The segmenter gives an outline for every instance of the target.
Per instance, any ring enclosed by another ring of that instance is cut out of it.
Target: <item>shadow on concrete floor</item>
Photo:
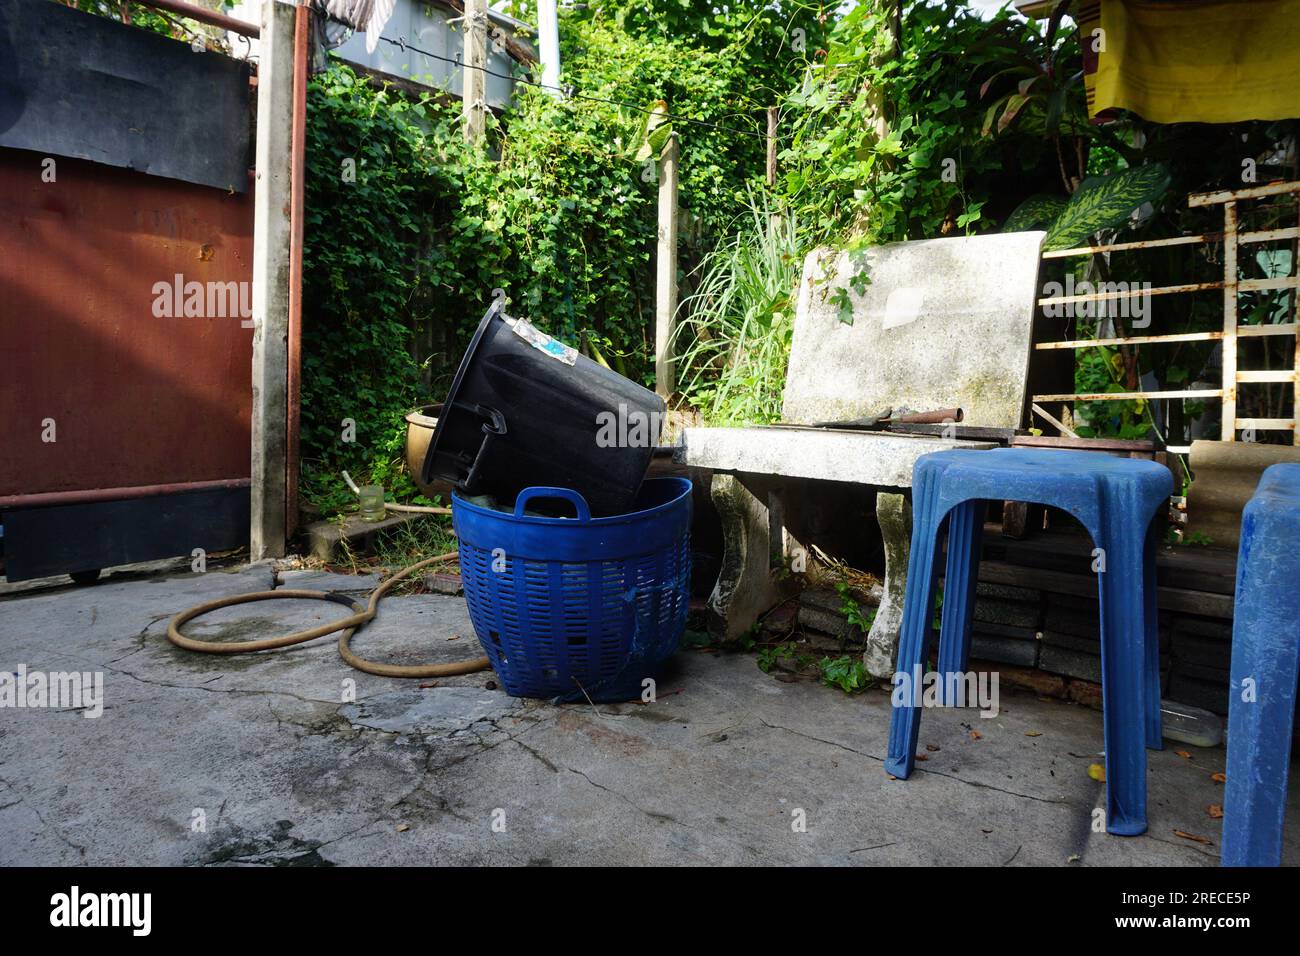
[[[1150,831],[1133,839],[1092,832],[1093,810],[1104,805],[1104,787],[1087,774],[1101,751],[1101,714],[1075,705],[1004,692],[998,717],[982,720],[974,710],[927,711],[921,725],[927,756],[909,781],[890,780],[882,771],[890,708],[883,690],[849,696],[810,682],[782,683],[757,670],[753,656],[684,650],[653,704],[555,706],[507,697],[486,673],[427,682],[389,680],[353,671],[338,658],[332,638],[283,651],[235,657],[197,655],[175,649],[163,638],[167,619],[178,610],[214,597],[273,586],[274,570],[256,565],[232,571],[107,581],[94,587],[28,593],[0,601],[0,669],[104,673],[103,716],[89,720],[76,710],[15,709],[0,723],[0,864],[173,864],[206,865],[448,864],[1217,865],[1221,822],[1206,809],[1223,800],[1224,751],[1177,747],[1149,754]],[[402,662],[457,660],[479,655],[462,599],[437,594],[390,598],[356,644],[360,654]],[[338,616],[337,605],[284,601],[227,609],[190,626],[199,635],[234,621],[245,636],[288,631]],[[289,571],[283,585],[368,590],[375,581]],[[1300,828],[1292,826],[1284,862],[1300,863]]]

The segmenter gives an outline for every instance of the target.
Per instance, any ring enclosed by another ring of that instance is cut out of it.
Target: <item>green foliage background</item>
[[[762,132],[765,84],[775,89],[802,66],[798,55],[783,66],[778,56],[788,34],[775,6],[731,30],[733,14],[708,13],[709,30],[687,29],[706,10],[703,4],[656,7],[653,16],[632,3],[563,12],[564,83],[606,102],[564,97],[518,83],[510,111],[489,121],[489,135],[481,145],[462,142],[458,105],[379,89],[341,64],[312,80],[309,97],[302,446],[305,497],[327,512],[350,500],[337,474],[346,467],[356,479],[379,482],[404,499],[415,493],[400,464],[406,409],[439,399],[456,359],[496,288],[505,289],[511,310],[632,378],[648,382],[652,368],[653,256],[657,228],[654,166],[634,159],[646,117],[637,107],[664,99],[673,111],[711,125],[681,126],[679,267],[686,297],[702,254],[730,232],[764,173],[766,144]],[[421,369],[410,343],[430,333],[441,348]],[[356,442],[342,441],[344,419],[356,422]],[[803,12],[809,31],[821,29],[813,14]],[[343,174],[348,162],[355,163],[355,181]]]
[[[821,243],[850,247],[1054,222],[1081,181],[1163,162],[1171,180],[1145,217],[1108,231],[1128,239],[1202,229],[1180,204],[1187,191],[1232,186],[1240,155],[1257,155],[1286,131],[1275,124],[1153,126],[1134,118],[1110,128],[1085,121],[1077,35],[1068,21],[1044,29],[1003,13],[983,20],[958,0],[903,3],[897,49],[888,39],[889,5],[875,0],[847,8],[802,2],[728,4],[675,0],[654,4],[615,0],[562,10],[563,83],[595,99],[558,97],[518,83],[512,108],[491,120],[485,143],[467,146],[460,135],[459,106],[380,89],[339,66],[311,82],[303,446],[306,496],[328,511],[350,500],[337,476],[342,467],[407,499],[415,493],[400,466],[404,410],[438,399],[494,288],[505,289],[512,310],[628,376],[650,382],[656,188],[652,165],[636,160],[650,103],[703,122],[674,125],[682,143],[679,252],[681,400],[719,422],[766,421],[778,416],[790,335],[790,301],[803,253]],[[1169,352],[1082,350],[1076,356],[1076,389],[1123,392],[1144,374],[1168,386],[1199,378],[1209,352],[1192,345]],[[1150,408],[1132,403],[1093,403],[1080,409],[1090,433],[1140,437],[1151,428]],[[1157,285],[1215,271],[1182,251],[1173,258],[1111,263]],[[1214,303],[1157,302],[1152,331],[1180,331],[1215,322]],[[773,190],[764,181],[766,109],[780,107],[780,176]],[[340,441],[343,418],[356,421],[357,442]],[[870,115],[883,111],[889,134],[878,140]],[[354,183],[340,175],[347,160],[357,163]],[[511,11],[527,20],[535,14],[526,1]],[[1083,323],[1069,334],[1083,338],[1096,331]]]

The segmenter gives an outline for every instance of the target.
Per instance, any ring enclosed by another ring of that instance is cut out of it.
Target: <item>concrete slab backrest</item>
[[[857,418],[887,408],[919,412],[951,407],[964,408],[964,424],[994,427],[1019,427],[1024,404],[1037,291],[1042,231],[897,243],[871,248],[855,257],[825,249],[814,250],[805,259],[783,406],[783,420],[800,424]],[[838,289],[847,289],[852,304],[853,324],[840,321]],[[871,282],[860,295],[850,283],[860,264]]]

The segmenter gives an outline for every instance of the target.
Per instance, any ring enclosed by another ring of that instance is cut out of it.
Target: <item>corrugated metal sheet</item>
[[[462,94],[463,70],[459,66],[381,41],[372,54],[366,52],[365,32],[356,32],[333,52],[343,60],[394,75],[404,77],[444,91],[458,98]],[[417,0],[397,0],[393,14],[382,35],[395,40],[403,37],[413,46],[452,60],[463,59],[463,32],[448,25],[448,20],[456,15],[452,12]],[[514,83],[509,80],[489,74],[487,78],[487,102],[490,107],[499,109],[509,105]],[[495,74],[512,75],[518,65],[505,51],[495,49],[489,42],[488,70]]]

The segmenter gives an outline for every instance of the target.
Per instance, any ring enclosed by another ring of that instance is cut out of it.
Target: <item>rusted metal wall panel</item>
[[[67,158],[57,159],[52,183],[40,154],[0,148],[0,496],[249,477],[251,393],[251,329],[243,327],[241,315],[188,315],[157,284],[204,283],[204,312],[209,312],[208,289],[231,290],[206,284],[236,282],[234,302],[251,302],[252,191],[233,193]]]

